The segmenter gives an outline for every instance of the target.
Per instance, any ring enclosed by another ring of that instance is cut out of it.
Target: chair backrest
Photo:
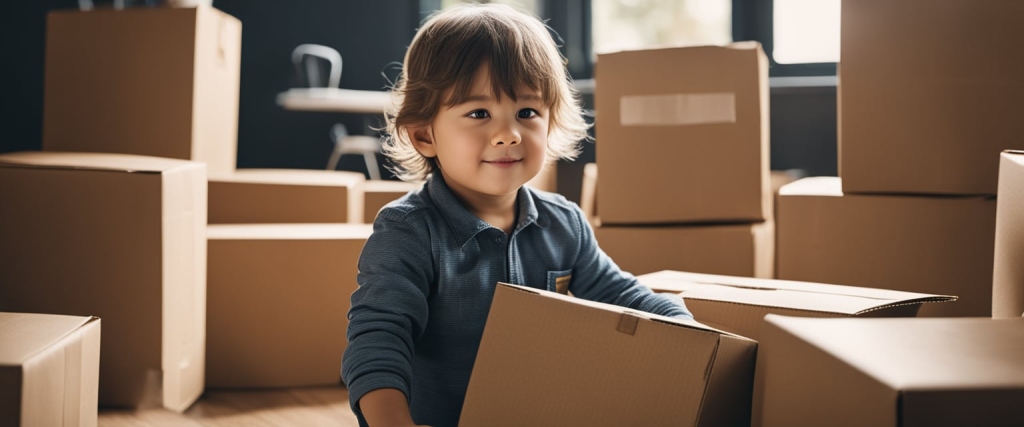
[[[314,44],[303,44],[296,47],[293,51],[291,57],[293,64],[300,70],[304,68],[308,83],[312,87],[322,86],[336,89],[339,85],[343,65],[341,55],[334,49],[326,46]],[[325,85],[321,83],[320,70],[316,61],[317,57],[329,62],[329,78]]]

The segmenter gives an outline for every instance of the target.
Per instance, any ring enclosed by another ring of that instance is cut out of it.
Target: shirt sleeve
[[[365,244],[358,262],[358,289],[351,295],[351,307],[348,313],[347,347],[342,360],[342,378],[348,387],[351,407],[359,419],[364,420],[358,403],[362,396],[373,390],[384,388],[394,388],[402,391],[409,399],[415,341],[424,333],[428,316],[427,296],[434,277],[433,261],[428,228],[423,224],[414,224],[404,215],[385,210],[380,213],[374,223],[373,232]]]
[[[650,313],[672,317],[693,318],[682,299],[674,295],[656,294],[649,288],[640,284],[634,275],[621,270],[614,262],[598,245],[591,227],[578,206],[574,206],[574,218],[580,235],[578,256],[574,268],[572,281],[569,289],[575,296],[586,299],[631,308]]]

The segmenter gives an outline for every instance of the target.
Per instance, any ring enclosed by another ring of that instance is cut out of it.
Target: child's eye
[[[475,110],[466,115],[466,117],[477,119],[482,119],[487,118],[489,117],[489,113],[485,110],[480,109],[482,110]]]
[[[535,110],[531,108],[526,108],[519,111],[517,116],[522,119],[526,119],[534,117],[539,116],[539,113]]]

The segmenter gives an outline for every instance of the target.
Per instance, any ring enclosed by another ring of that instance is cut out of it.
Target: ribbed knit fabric
[[[511,236],[477,218],[453,195],[440,173],[434,173],[422,187],[385,206],[379,213],[359,261],[358,289],[352,296],[349,314],[348,345],[343,358],[342,376],[349,389],[350,402],[362,426],[366,425],[357,402],[364,394],[379,388],[396,388],[408,397],[414,422],[438,427],[457,426],[470,376],[497,283],[503,282],[555,291],[557,279],[572,275],[568,289],[574,296],[668,316],[691,316],[681,299],[655,294],[639,284],[633,275],[621,271],[598,246],[592,230],[578,206],[559,195],[522,187],[518,194],[518,222]]]

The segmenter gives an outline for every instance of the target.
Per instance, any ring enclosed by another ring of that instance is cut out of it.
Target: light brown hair
[[[475,73],[481,64],[488,63],[494,97],[509,96],[513,101],[517,100],[516,88],[527,87],[540,93],[543,101],[550,109],[547,153],[549,162],[559,159],[573,160],[578,154],[580,142],[588,138],[578,94],[573,87],[562,56],[546,26],[536,18],[503,5],[468,4],[456,6],[434,14],[419,29],[406,54],[402,71],[392,91],[396,104],[385,112],[388,136],[385,140],[383,151],[392,161],[391,170],[402,180],[422,180],[437,167],[435,161],[420,154],[409,139],[408,128],[430,124],[442,107],[449,108],[462,103],[470,94]]]

